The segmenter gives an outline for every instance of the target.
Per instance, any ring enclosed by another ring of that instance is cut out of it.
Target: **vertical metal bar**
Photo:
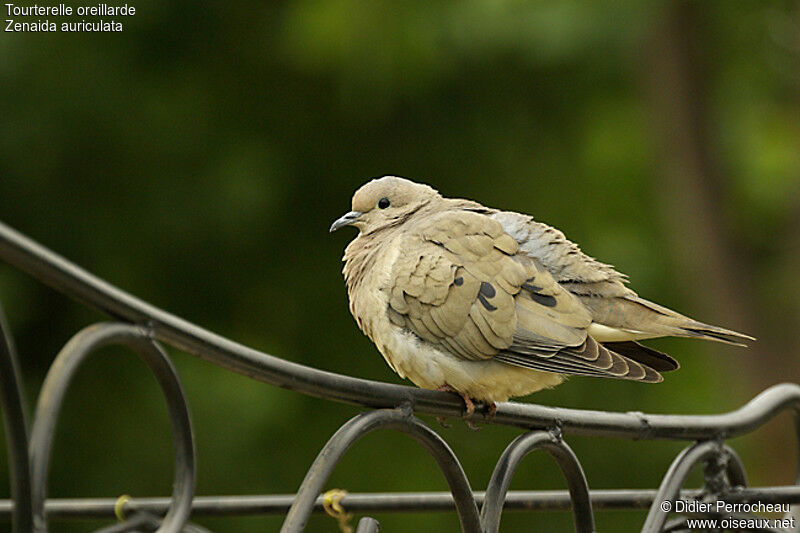
[[[28,438],[25,407],[22,382],[12,335],[2,308],[0,307],[0,400],[2,408],[9,463],[11,495],[14,501],[14,511],[12,519],[12,526],[15,533],[27,532],[32,530],[33,519],[31,493],[30,465],[28,455]]]
[[[311,513],[314,503],[337,464],[352,445],[363,436],[378,429],[389,428],[408,434],[423,446],[436,461],[447,481],[454,499],[462,530],[466,533],[479,533],[481,529],[477,506],[465,474],[458,460],[450,448],[440,436],[427,426],[411,415],[410,409],[378,410],[358,415],[347,422],[332,436],[320,452],[307,473],[298,491],[297,496],[281,528],[281,533],[296,533],[303,530]]]
[[[131,348],[143,359],[155,376],[165,396],[173,434],[175,466],[172,501],[168,512],[158,532],[178,533],[187,521],[190,514],[195,484],[195,448],[189,412],[184,393],[175,369],[164,351],[149,336],[145,329],[127,324],[104,323],[91,326],[78,333],[66,344],[50,367],[39,396],[30,444],[34,530],[43,533],[47,531],[47,518],[45,512],[45,500],[50,458],[57,420],[69,386],[80,365],[94,352],[104,346],[118,344]]]
[[[543,449],[556,459],[567,483],[573,508],[575,529],[580,533],[594,532],[594,523],[587,481],[579,461],[569,446],[556,435],[545,431],[534,431],[519,436],[506,448],[498,461],[489,483],[481,511],[482,526],[484,533],[496,533],[499,528],[504,501],[512,478],[523,458],[534,450]]]

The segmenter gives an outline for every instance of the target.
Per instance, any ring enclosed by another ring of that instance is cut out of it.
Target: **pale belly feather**
[[[447,385],[471,398],[487,402],[506,401],[510,398],[524,396],[543,389],[555,386],[563,381],[562,375],[515,366],[493,360],[475,361],[464,360],[434,345],[420,341],[414,334],[392,324],[390,335],[380,343],[376,338],[376,343],[384,356],[396,372],[402,377],[407,378],[421,388],[434,389]]]

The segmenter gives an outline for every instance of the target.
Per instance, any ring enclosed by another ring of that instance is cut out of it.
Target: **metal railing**
[[[282,532],[302,531],[311,513],[330,508],[330,501],[320,495],[332,470],[354,442],[373,430],[390,429],[408,434],[435,459],[452,492],[344,494],[336,502],[349,511],[369,512],[457,511],[463,532],[497,532],[503,510],[572,510],[576,532],[594,531],[593,509],[649,508],[642,532],[683,531],[689,527],[684,516],[671,519],[659,504],[665,501],[688,500],[800,504],[800,485],[748,488],[743,464],[724,440],[754,431],[783,411],[794,411],[795,431],[800,443],[800,385],[782,384],[771,387],[739,409],[725,414],[688,416],[582,410],[503,402],[492,417],[485,406],[478,406],[470,420],[517,427],[528,430],[510,443],[499,459],[485,492],[474,492],[455,454],[440,436],[416,417],[415,413],[461,417],[464,405],[458,395],[372,381],[333,373],[290,362],[247,347],[213,333],[136,298],[98,278],[0,222],[0,259],[117,321],[89,326],[71,338],[52,363],[40,393],[29,435],[12,335],[0,311],[0,389],[11,478],[12,500],[0,500],[0,517],[10,518],[15,532],[48,531],[48,518],[92,518],[126,515],[126,520],[100,530],[106,533],[128,531],[206,531],[188,521],[191,516],[286,513]],[[195,445],[187,402],[177,373],[160,343],[169,345],[256,380],[304,394],[371,408],[342,425],[320,452],[295,495],[275,495],[195,497]],[[70,382],[84,360],[101,347],[112,344],[128,347],[141,357],[158,380],[167,404],[173,435],[175,468],[172,498],[109,499],[105,498],[47,499],[47,481],[51,447],[59,413]],[[692,442],[672,463],[658,490],[590,490],[578,459],[564,440],[564,435],[587,435],[641,440],[666,439]],[[568,491],[508,491],[509,483],[524,456],[541,448],[555,459],[567,483]],[[705,464],[705,483],[702,489],[680,490],[688,474],[696,464]],[[366,516],[358,522],[357,533],[378,531],[378,522]],[[753,515],[703,513],[712,518],[746,518]]]

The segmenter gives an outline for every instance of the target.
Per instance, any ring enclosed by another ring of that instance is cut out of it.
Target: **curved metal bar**
[[[163,523],[163,518],[149,513],[136,513],[124,522],[119,523],[96,530],[94,533],[122,533],[148,531],[156,531]],[[181,533],[211,533],[209,530],[188,521],[181,529]]]
[[[684,533],[688,531],[686,521],[686,517],[677,517],[677,518],[670,520],[666,523],[664,527],[661,531],[661,533]]]
[[[143,528],[152,526],[155,519],[153,516],[145,513],[138,513],[130,517],[123,522],[117,523],[107,526],[95,531],[94,533],[127,533],[133,531],[139,531]]]
[[[28,456],[28,438],[25,407],[18,362],[12,336],[2,308],[0,306],[0,403],[2,407],[10,474],[10,487],[15,509],[12,518],[12,530],[18,533],[31,531],[33,522],[30,471]]]
[[[543,449],[556,459],[567,483],[573,508],[575,528],[577,532],[594,532],[594,522],[587,481],[578,459],[569,446],[561,439],[550,432],[536,431],[521,435],[509,444],[498,461],[489,483],[481,511],[481,520],[484,533],[498,532],[504,503],[511,480],[523,458],[535,450]]]
[[[725,445],[712,441],[703,441],[695,444],[683,450],[673,462],[664,477],[649,512],[642,530],[643,533],[656,533],[662,530],[667,520],[669,513],[662,510],[660,506],[664,501],[675,501],[685,480],[695,465],[700,462],[706,462],[716,459],[722,454],[729,456],[726,467],[729,478],[734,485],[746,484],[746,478],[742,464],[735,452]]]
[[[728,483],[727,487],[719,487],[721,492],[731,487],[738,488],[743,488],[748,486],[748,482],[745,468],[743,463],[736,451],[727,445],[723,444],[722,448],[723,452],[724,461],[721,465],[727,478]]]
[[[463,402],[456,394],[432,391],[356,378],[324,371],[287,361],[239,344],[155,307],[96,277],[4,224],[0,223],[0,258],[58,290],[110,316],[135,323],[148,325],[159,340],[234,371],[273,385],[319,397],[376,408],[394,407],[410,401],[414,410],[439,416],[462,416]],[[648,415],[641,413],[619,413],[546,407],[531,404],[501,403],[494,417],[490,416],[486,407],[480,406],[473,420],[529,428],[548,428],[558,423],[564,433],[626,438],[691,440],[738,436],[760,426],[780,412],[789,408],[800,409],[800,385],[782,384],[770,388],[738,410],[720,415],[685,416],[671,415]]]
[[[173,434],[175,466],[172,503],[159,532],[178,533],[188,520],[195,486],[195,450],[191,422],[185,396],[178,375],[163,349],[154,342],[144,328],[125,324],[104,323],[91,326],[79,332],[66,344],[50,367],[39,396],[31,437],[30,450],[34,520],[34,531],[47,532],[47,520],[45,512],[46,490],[50,458],[57,420],[68,388],[79,367],[94,351],[109,345],[123,345],[132,349],[143,359],[155,376],[165,396]]]
[[[364,517],[359,520],[357,528],[355,533],[378,533],[380,530],[380,525],[378,521],[370,517]]]
[[[433,430],[411,415],[410,410],[396,410],[378,410],[360,414],[346,422],[329,440],[320,452],[305,476],[281,529],[281,533],[295,533],[303,530],[312,511],[316,499],[324,487],[334,468],[350,447],[363,436],[373,431],[384,428],[393,429],[407,434],[422,445],[436,461],[447,481],[454,499],[462,530],[466,533],[480,533],[481,529],[478,511],[468,480],[457,458],[445,441]]]

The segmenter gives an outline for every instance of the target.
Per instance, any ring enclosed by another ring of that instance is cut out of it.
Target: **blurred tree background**
[[[400,382],[349,316],[339,260],[350,235],[326,232],[331,221],[349,209],[351,193],[370,177],[393,173],[429,183],[446,195],[474,198],[488,205],[525,212],[562,229],[589,253],[626,271],[639,294],[701,319],[755,335],[759,340],[749,350],[690,340],[662,340],[649,343],[680,358],[682,368],[657,386],[581,378],[523,400],[567,407],[672,413],[713,413],[735,408],[771,383],[800,380],[800,16],[797,2],[654,2],[380,1],[210,2],[134,0],[137,15],[124,20],[124,33],[5,33],[0,42],[0,193],[2,220],[109,281],[147,301],[238,341],[292,361],[366,378]],[[199,451],[199,494],[293,493],[325,440],[358,409],[275,389],[174,351],[191,402]],[[73,388],[57,434],[50,487],[51,496],[168,495],[171,487],[171,445],[168,420],[156,383],[133,355],[109,350],[88,363]],[[0,266],[0,295],[17,339],[31,405],[54,355],[77,329],[103,318],[6,266]],[[402,435],[372,434],[350,452],[329,485],[356,491],[447,490],[434,462]],[[591,488],[656,487],[681,443],[568,438],[582,459]],[[751,436],[734,440],[755,484],[790,484],[796,467],[787,415]],[[476,491],[484,488],[500,451],[519,431],[489,426],[473,433],[458,422],[441,431],[461,459]],[[386,531],[457,531],[455,514],[378,515]],[[550,459],[533,456],[522,466],[511,488],[556,489],[564,485]],[[570,528],[570,514],[506,513],[504,531]],[[281,517],[196,519],[219,532],[275,530]],[[600,531],[631,531],[640,528],[644,512],[598,512]],[[85,531],[101,522],[58,522],[52,531]],[[309,531],[334,531],[332,519],[314,517]],[[0,497],[8,496],[7,463],[0,459]]]

